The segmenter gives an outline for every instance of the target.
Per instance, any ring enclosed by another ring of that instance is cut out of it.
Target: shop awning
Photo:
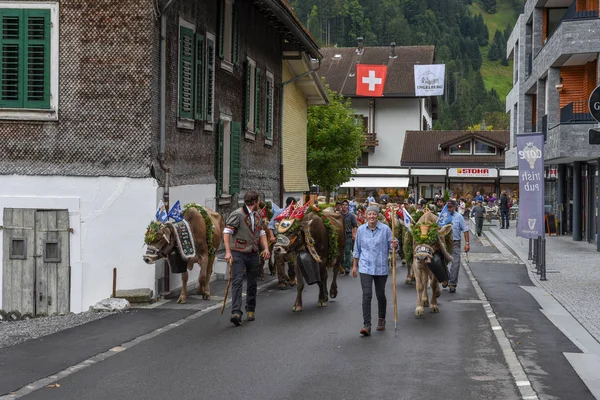
[[[353,177],[350,181],[343,184],[339,187],[351,188],[349,187],[357,188],[408,188],[409,182],[409,177]]]

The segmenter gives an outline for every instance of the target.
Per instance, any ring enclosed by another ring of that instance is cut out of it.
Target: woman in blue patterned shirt
[[[379,210],[377,206],[368,206],[366,214],[367,224],[361,225],[358,229],[353,254],[353,265],[352,274],[355,279],[360,272],[360,277],[363,295],[362,305],[364,325],[360,331],[362,335],[369,336],[371,332],[371,308],[372,292],[374,283],[378,306],[378,318],[377,331],[385,330],[387,300],[385,294],[385,287],[389,271],[388,264],[389,250],[398,248],[398,242],[393,236],[390,228],[378,220]]]

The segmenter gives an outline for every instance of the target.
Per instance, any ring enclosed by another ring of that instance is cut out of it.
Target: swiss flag
[[[357,64],[356,69],[356,75],[357,79],[356,88],[356,95],[360,96],[377,97],[382,97],[383,95],[387,72],[387,65],[377,65]]]

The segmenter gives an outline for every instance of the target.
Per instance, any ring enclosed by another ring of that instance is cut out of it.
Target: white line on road
[[[538,396],[531,386],[531,384],[507,337],[495,315],[492,307],[473,274],[465,259],[461,257],[461,263],[471,282],[480,300],[484,301],[483,307],[489,319],[491,327],[501,348],[507,364],[523,400],[538,400]]]

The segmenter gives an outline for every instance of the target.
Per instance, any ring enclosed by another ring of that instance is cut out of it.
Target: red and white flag
[[[356,69],[356,75],[357,79],[356,86],[356,96],[383,97],[384,88],[387,74],[387,65],[377,65],[357,64]]]

